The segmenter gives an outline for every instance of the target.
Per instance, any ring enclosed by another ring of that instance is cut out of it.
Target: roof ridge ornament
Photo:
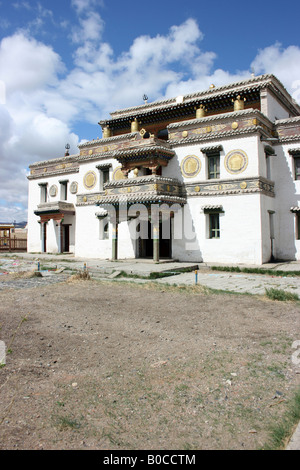
[[[241,98],[241,95],[238,95],[235,100],[233,98],[232,101],[234,104],[234,111],[244,110],[244,103],[246,102],[246,98]]]

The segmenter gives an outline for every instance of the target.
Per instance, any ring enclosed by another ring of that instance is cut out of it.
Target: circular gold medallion
[[[181,164],[181,171],[184,177],[190,178],[194,177],[200,172],[201,168],[201,163],[198,157],[193,155],[187,155],[183,160]]]
[[[238,122],[233,122],[231,126],[233,130],[237,129],[239,125]]]
[[[187,131],[183,131],[182,133],[182,137],[184,137],[184,138],[188,136],[188,132]]]
[[[115,180],[119,180],[124,179],[124,175],[122,171],[121,170],[121,166],[120,166],[116,168],[113,173],[112,179]]]
[[[94,187],[96,183],[97,178],[95,172],[91,171],[90,171],[86,173],[83,180],[84,185],[86,189],[90,189],[94,188]]]
[[[240,150],[233,150],[226,155],[224,164],[227,171],[232,174],[238,174],[242,172],[247,168],[248,162],[248,157],[246,153],[244,151]]]

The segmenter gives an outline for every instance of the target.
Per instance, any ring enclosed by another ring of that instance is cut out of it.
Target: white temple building
[[[104,137],[79,145],[79,154],[69,155],[67,151],[64,157],[36,163],[30,166],[28,216],[28,252],[73,252],[77,257],[102,259],[151,258],[156,262],[167,257],[179,261],[260,264],[273,260],[300,260],[300,108],[277,78],[272,75],[262,75],[244,81],[191,94],[154,102],[113,112],[107,120],[99,121]]]

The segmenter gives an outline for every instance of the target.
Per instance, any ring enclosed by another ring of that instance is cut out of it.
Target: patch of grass
[[[211,266],[211,269],[215,271],[236,272],[240,273],[255,274],[272,275],[270,276],[286,277],[290,276],[291,277],[299,277],[300,275],[300,271],[290,271],[276,270],[260,268],[241,268],[237,266]]]
[[[180,274],[180,272],[175,271],[173,272],[151,272],[149,276],[149,279],[156,279],[160,278],[169,277],[171,276]]]
[[[56,418],[56,424],[59,428],[60,430],[73,429],[79,429],[81,426],[80,422],[78,420],[68,417],[67,417],[60,416]]]
[[[282,301],[297,301],[299,300],[299,296],[297,294],[285,291],[281,289],[271,288],[270,289],[266,289],[266,295],[269,299],[273,300]]]
[[[285,448],[295,429],[300,420],[300,389],[295,394],[295,395],[289,406],[289,408],[283,418],[270,427],[270,437],[267,443],[263,448],[266,450],[279,450]]]
[[[127,272],[122,270],[117,277],[129,278],[136,279],[148,279],[148,277],[146,276],[139,275],[131,273],[127,273]]]
[[[139,274],[128,273],[124,271],[121,271],[118,277],[128,278],[139,279],[156,279],[173,276],[174,275],[181,274],[178,272],[152,272],[148,275],[150,276],[137,275]]]

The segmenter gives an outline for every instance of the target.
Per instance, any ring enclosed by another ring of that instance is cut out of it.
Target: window
[[[300,180],[300,149],[298,148],[294,148],[296,149],[289,149],[288,152],[291,156],[292,157],[293,173],[294,180]]]
[[[217,154],[207,155],[208,163],[208,179],[216,179],[220,178],[220,157],[219,153]]]
[[[290,209],[291,213],[294,214],[295,220],[295,238],[296,240],[300,240],[300,208],[299,206],[295,206]]]
[[[220,229],[220,214],[224,214],[224,210],[222,205],[210,205],[202,207],[203,210],[206,215],[206,237],[210,239],[220,239],[221,230]]]
[[[108,181],[109,183],[109,168],[107,168],[102,171],[103,179],[103,185],[107,183]]]
[[[100,182],[99,190],[102,191],[104,190],[104,185],[110,181],[110,170],[111,164],[100,164],[102,165],[98,165],[97,167],[99,171],[99,184]]]
[[[220,237],[220,222],[219,213],[210,213],[209,215],[208,213],[209,221],[209,238],[212,239],[219,239]]]
[[[60,181],[60,200],[65,201],[67,200],[67,190],[68,182],[67,180],[65,181]]]
[[[41,183],[39,184],[40,188],[40,203],[46,203],[47,201],[47,184],[49,183]]]
[[[294,179],[296,180],[300,180],[300,155],[294,157]]]
[[[295,226],[296,230],[296,240],[300,240],[300,214],[298,213],[296,213],[296,228]]]

